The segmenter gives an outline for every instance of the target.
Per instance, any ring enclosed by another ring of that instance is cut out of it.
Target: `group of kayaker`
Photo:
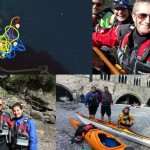
[[[96,91],[96,87],[94,86],[92,86],[91,89],[92,90],[88,92],[85,97],[85,106],[88,108],[89,112],[89,116],[91,119],[95,119],[95,115],[97,111],[97,110],[101,103],[101,121],[104,121],[104,117],[105,113],[106,113],[108,117],[108,121],[111,122],[111,105],[113,104],[112,95],[109,91],[107,86],[104,86],[104,92],[101,93],[101,95]],[[131,127],[133,124],[134,119],[132,114],[130,113],[130,109],[127,105],[127,107],[125,107],[119,115],[118,122],[118,126],[122,126]]]
[[[0,99],[0,150],[37,150],[37,143],[36,128],[35,124],[32,119],[28,118],[23,115],[23,106],[19,103],[15,103],[12,107],[12,111],[14,115],[14,118],[11,119],[10,114],[7,112],[5,112],[1,109],[3,109],[3,102],[1,98]]]
[[[133,6],[128,0],[114,0],[111,9],[105,8],[105,4],[103,0],[92,0],[92,8],[93,34],[92,36],[93,46],[96,47],[100,48],[104,46],[111,47],[117,46],[118,48],[116,56],[117,58],[117,64],[118,64],[125,70],[127,74],[139,74],[150,73],[150,8],[150,0],[136,0],[136,1]],[[113,15],[111,14],[114,13]]]

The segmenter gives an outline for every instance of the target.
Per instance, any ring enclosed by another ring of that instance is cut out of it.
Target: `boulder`
[[[43,121],[44,117],[42,113],[34,110],[31,110],[31,116],[35,119],[42,121]]]

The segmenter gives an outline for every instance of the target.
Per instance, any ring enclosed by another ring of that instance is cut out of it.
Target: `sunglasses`
[[[100,7],[104,4],[92,2],[92,6],[97,5],[95,6]]]
[[[144,20],[147,18],[147,15],[150,19],[150,14],[142,13],[138,13],[140,14],[135,14],[139,19]]]

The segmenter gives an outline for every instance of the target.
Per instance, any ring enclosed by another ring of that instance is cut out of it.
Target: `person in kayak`
[[[37,150],[37,141],[36,128],[35,124],[32,119],[30,119],[24,116],[23,113],[23,107],[20,103],[16,103],[12,106],[12,110],[15,117],[12,120],[12,124],[11,128],[12,130],[12,135],[11,150]]]
[[[114,27],[121,24],[132,24],[134,23],[131,15],[132,9],[133,8],[132,4],[130,4],[128,0],[114,0],[113,6],[112,6],[114,14],[111,16],[111,20],[110,21],[112,25],[112,27]]]
[[[112,98],[112,94],[108,91],[108,87],[106,85],[104,88],[104,92],[102,92],[101,97],[101,119],[103,122],[104,118],[105,113],[106,113],[108,117],[108,121],[111,122],[111,104],[113,104]]]
[[[5,112],[1,109],[3,109],[3,102],[1,98],[0,99],[0,150],[9,150],[9,142],[8,140],[10,127],[11,125],[11,118],[9,113]]]
[[[117,52],[117,59],[119,64],[122,68],[122,69],[126,70],[126,74],[141,74],[150,73],[150,8],[150,0],[137,0],[134,4],[133,10],[132,17],[134,21],[134,25],[119,25],[116,27],[111,29],[107,32],[97,32],[93,33],[93,37],[92,38],[93,42],[93,46],[99,47],[103,46],[107,46],[111,47],[115,46],[119,46]]]
[[[96,92],[96,88],[97,87],[93,86],[91,87],[91,91],[86,94],[85,99],[85,106],[88,108],[89,112],[89,117],[93,119],[95,118],[95,115],[99,106],[100,102],[100,95]]]
[[[104,0],[92,0],[92,31],[94,32],[98,30],[98,29],[102,27],[104,28],[108,28],[110,25],[110,20],[112,13],[112,12],[111,8],[107,7],[105,7],[105,5]]]
[[[133,125],[134,118],[132,114],[130,113],[130,109],[128,106],[126,107],[121,111],[123,112],[119,114],[118,124],[119,126],[130,127]]]

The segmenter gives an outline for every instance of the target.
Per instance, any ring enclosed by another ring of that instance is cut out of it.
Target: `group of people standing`
[[[100,95],[97,91],[96,87],[94,86],[92,86],[91,89],[92,90],[88,92],[85,97],[85,106],[88,108],[89,112],[89,116],[91,119],[95,119],[95,115],[97,111],[97,110],[101,103],[101,121],[104,121],[104,117],[105,113],[106,113],[108,117],[108,121],[111,122],[111,105],[113,104],[112,95],[109,91],[107,86],[104,87],[104,93],[103,91]],[[118,122],[118,126],[132,127],[134,119],[132,114],[130,112],[129,113],[130,109],[129,107],[125,107],[119,115]]]
[[[0,150],[37,150],[37,143],[36,128],[35,124],[32,119],[28,118],[23,115],[23,106],[19,103],[15,103],[12,107],[12,111],[14,116],[15,117],[11,118],[9,113],[3,111],[3,102],[1,98],[0,99]]]
[[[105,7],[105,4],[103,0],[92,0],[92,10],[93,32],[92,39],[94,48],[95,47],[101,48],[103,46],[112,47],[117,46],[117,53],[116,55],[117,59],[117,63],[125,70],[127,74],[141,74],[150,73],[150,8],[150,0],[136,0],[134,4],[133,5],[128,1],[130,0],[114,0],[112,5],[109,9]]]

